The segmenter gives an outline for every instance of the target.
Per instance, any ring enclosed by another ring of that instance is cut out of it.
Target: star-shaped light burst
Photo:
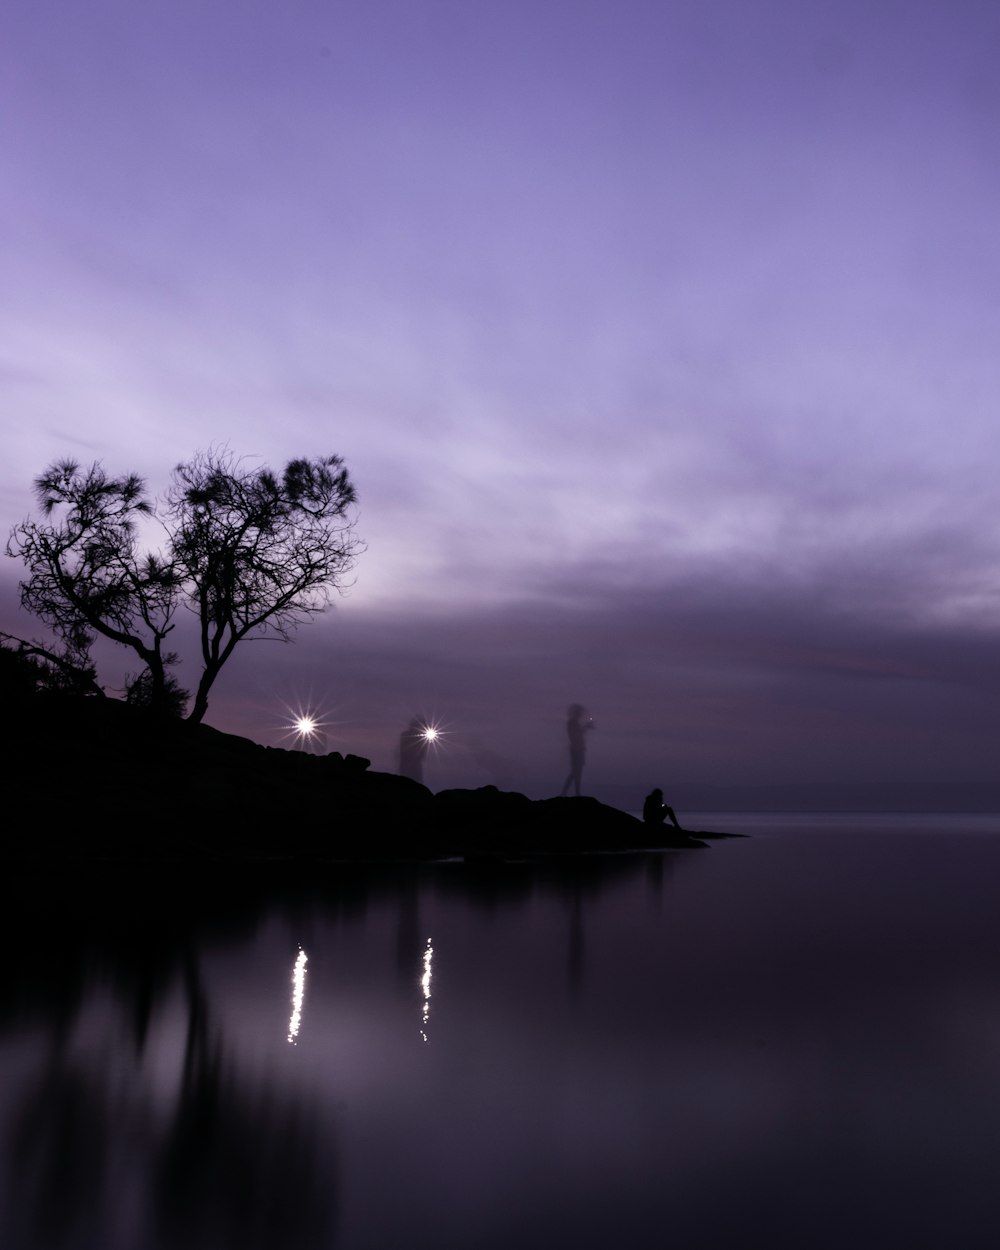
[[[445,748],[449,731],[439,721],[431,719],[424,719],[421,723],[420,736],[432,752],[436,753]]]
[[[292,739],[291,748],[324,754],[327,750],[328,730],[338,722],[328,718],[327,714],[310,705],[301,704],[293,705],[285,704],[285,718],[281,732],[284,739]]]

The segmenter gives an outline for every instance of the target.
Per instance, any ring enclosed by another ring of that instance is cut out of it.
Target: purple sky
[[[558,789],[565,771],[564,708],[580,700],[595,714],[585,782],[653,786],[688,781],[990,781],[996,772],[1000,694],[1000,519],[996,487],[1000,382],[1000,76],[1000,8],[986,0],[681,0],[258,2],[8,0],[0,13],[0,390],[2,520],[7,528],[31,511],[31,479],[56,456],[141,472],[159,493],[174,463],[215,442],[270,463],[332,452],[344,455],[361,495],[357,532],[367,543],[352,593],[290,645],[244,644],[217,685],[208,721],[265,742],[279,742],[284,706],[308,700],[337,725],[327,743],[393,768],[396,736],[415,711],[438,717],[452,733],[427,775],[429,785],[498,783],[541,795]],[[16,606],[17,563],[0,566],[0,628],[42,633]]]

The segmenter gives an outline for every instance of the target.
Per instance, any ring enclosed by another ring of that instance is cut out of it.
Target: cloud
[[[662,765],[697,775],[977,773],[985,693],[994,691],[1000,525],[995,506],[995,203],[996,14],[972,3],[910,14],[904,40],[895,18],[854,1],[823,14],[786,3],[740,4],[509,5],[482,13],[384,2],[336,11],[307,2],[295,21],[264,3],[240,10],[154,3],[136,15],[111,0],[53,25],[23,5],[6,18],[4,168],[0,221],[8,247],[0,358],[6,456],[0,494],[7,526],[31,509],[30,480],[66,452],[143,474],[162,493],[174,463],[213,443],[278,464],[291,456],[342,453],[360,491],[359,535],[368,543],[351,596],[291,648],[248,647],[224,679],[214,710],[234,730],[270,732],[270,702],[289,685],[334,685],[362,745],[388,761],[398,721],[431,704],[535,785],[562,767],[562,709],[575,698],[602,712],[592,767],[640,777]]]

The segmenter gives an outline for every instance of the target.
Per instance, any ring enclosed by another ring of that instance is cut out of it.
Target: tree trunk
[[[186,719],[197,724],[201,722],[207,710],[208,704],[208,695],[221,667],[221,664],[208,664],[203,670],[191,709]]]

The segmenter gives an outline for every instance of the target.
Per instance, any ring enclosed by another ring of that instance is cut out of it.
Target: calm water
[[[168,901],[150,902],[150,884],[123,877],[7,879],[3,891],[0,1021],[0,1245],[5,1250],[303,1250],[645,1247],[994,1247],[1000,1238],[1000,817],[765,817],[704,816],[691,823],[752,833],[704,851],[605,859],[571,867],[427,868],[313,873],[310,882],[159,879]]]

